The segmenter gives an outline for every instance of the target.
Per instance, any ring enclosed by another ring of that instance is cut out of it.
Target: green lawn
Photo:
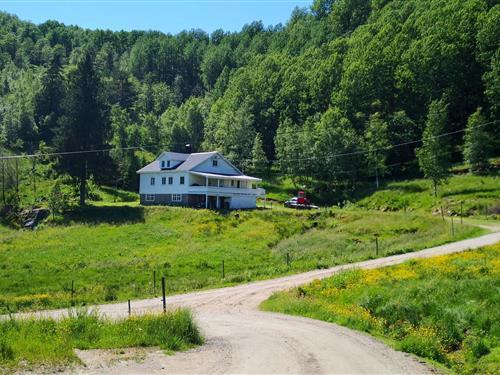
[[[164,350],[173,351],[183,350],[202,343],[202,339],[189,311],[185,310],[178,310],[159,315],[134,316],[121,320],[111,320],[100,316],[96,313],[81,311],[75,311],[68,317],[58,320],[48,318],[34,319],[20,319],[4,320],[0,322],[0,372],[10,372],[16,370],[38,371],[42,365],[55,371],[79,362],[73,349],[111,349],[120,348],[157,346]]]
[[[426,247],[480,234],[483,230],[459,225],[452,236],[450,224],[439,217],[417,213],[384,213],[350,209],[346,210],[334,209],[307,212],[281,209],[234,212],[227,214],[210,211],[179,208],[112,205],[98,205],[73,210],[57,223],[41,225],[36,231],[16,230],[0,225],[0,312],[39,309],[149,297],[153,296],[153,272],[157,275],[156,294],[158,294],[160,275],[166,275],[167,293],[171,294],[200,289],[225,286],[359,260],[377,256],[374,243],[375,235],[379,236],[379,256],[421,249]],[[221,263],[225,261],[225,279],[221,274]],[[72,298],[71,285],[74,281],[74,293]]]
[[[413,260],[398,266],[369,270],[355,270],[341,273],[330,278],[288,291],[275,294],[260,306],[265,310],[309,317],[339,324],[370,333],[385,340],[397,349],[415,354],[445,366],[457,373],[478,373],[499,374],[500,368],[500,244],[478,250],[421,260]]]

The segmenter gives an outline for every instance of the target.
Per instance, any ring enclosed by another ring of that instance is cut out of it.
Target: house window
[[[162,160],[161,163],[161,167],[162,169],[165,168],[165,161]]]
[[[180,194],[172,194],[172,202],[181,202],[182,200],[182,195]]]
[[[237,181],[237,188],[240,188],[241,186],[241,182],[239,181]]]
[[[151,177],[150,180],[150,185],[155,185],[155,177]]]
[[[173,177],[168,177],[168,181],[169,185],[172,185],[173,183]]]
[[[213,167],[217,167],[218,165],[218,160],[217,159],[213,159],[212,162]]]
[[[184,185],[185,181],[185,177],[184,176],[180,176],[180,184],[183,185]]]
[[[162,185],[165,185],[166,183],[166,177],[162,177]]]
[[[234,180],[231,180],[231,187],[234,187]]]
[[[145,197],[145,201],[151,202],[155,200],[155,195],[151,194],[146,194]]]

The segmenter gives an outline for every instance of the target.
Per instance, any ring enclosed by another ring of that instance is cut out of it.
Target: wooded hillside
[[[161,150],[183,151],[188,143],[194,151],[219,149],[247,173],[279,173],[315,187],[318,191],[349,188],[370,176],[413,174],[417,167],[415,149],[420,147],[426,124],[435,123],[428,131],[428,139],[447,132],[438,146],[442,157],[450,162],[462,160],[465,129],[471,115],[475,114],[472,122],[485,133],[481,139],[498,140],[500,109],[500,6],[493,0],[316,0],[311,9],[296,9],[286,24],[266,27],[260,22],[251,23],[235,34],[219,30],[210,34],[197,30],[170,35],[152,31],[115,32],[83,29],[51,21],[38,25],[22,21],[11,15],[0,12],[0,150],[12,154],[53,153],[114,148],[112,152],[76,154],[40,159],[38,163],[52,164],[58,173],[68,174],[81,182],[91,176],[99,183],[137,189],[136,169]],[[499,153],[498,141],[489,148],[489,155]]]

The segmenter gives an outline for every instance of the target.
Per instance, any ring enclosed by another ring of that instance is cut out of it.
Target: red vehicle
[[[313,205],[307,197],[304,191],[299,191],[297,197],[294,197],[290,199],[284,203],[284,206],[289,208],[304,209],[318,208],[319,207]]]

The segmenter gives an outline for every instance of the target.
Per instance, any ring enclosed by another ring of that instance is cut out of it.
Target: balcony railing
[[[213,186],[189,186],[189,193],[215,193],[238,194],[243,194],[261,196],[265,195],[265,189],[261,188],[245,188],[227,187],[219,186],[221,187]]]

